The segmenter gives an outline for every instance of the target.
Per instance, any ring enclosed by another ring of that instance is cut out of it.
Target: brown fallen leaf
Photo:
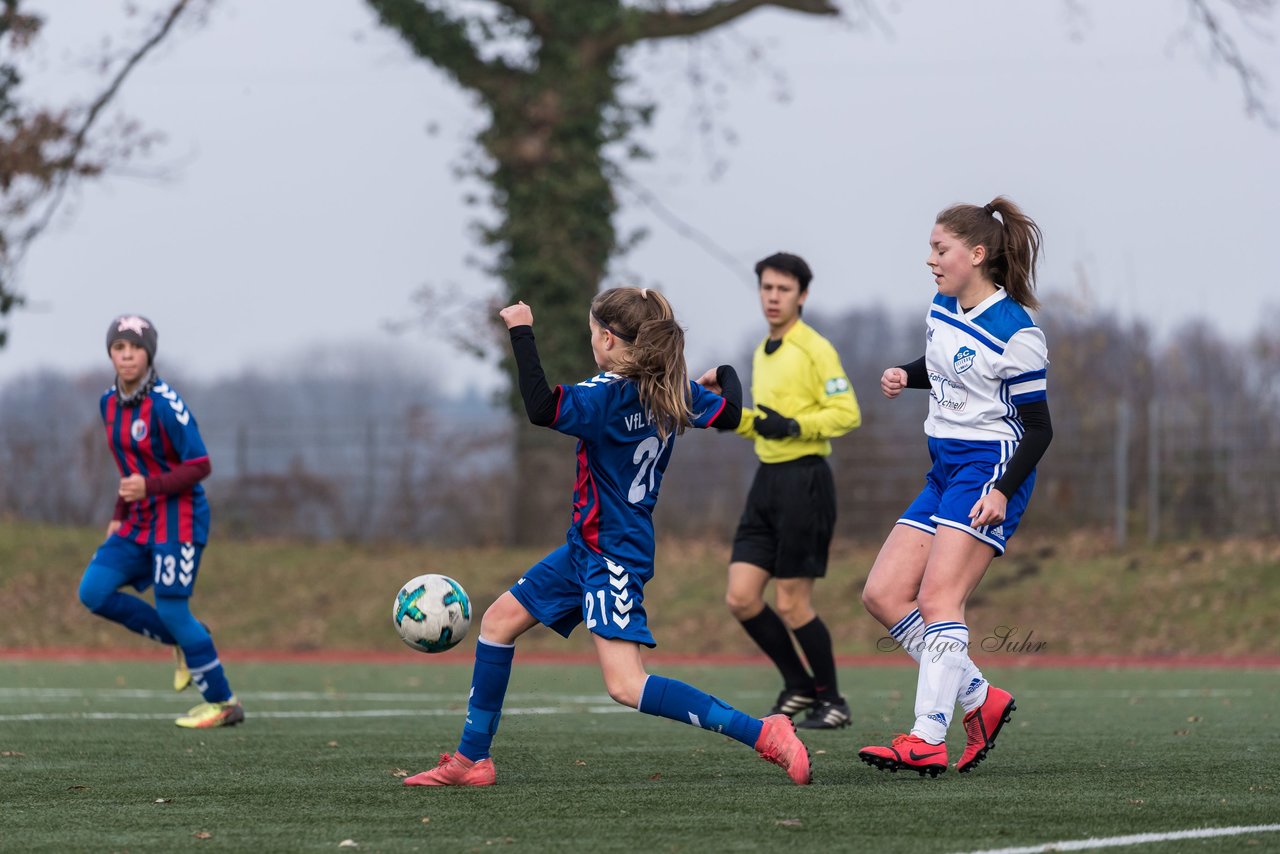
[[[402,778],[409,776],[409,772],[404,769],[396,768],[391,771],[392,776]]]
[[[172,802],[172,799],[166,798],[157,798],[153,803],[160,804],[167,804]]]
[[[1187,722],[1192,722],[1190,723],[1198,722],[1202,720],[1201,716],[1197,715],[1192,715],[1187,718]]]
[[[326,746],[330,748],[337,748],[339,745],[337,741],[329,741]]]
[[[827,753],[827,751],[825,750],[817,750],[812,752],[815,755],[823,755]]]
[[[68,790],[89,790],[90,787],[83,785],[73,785],[68,787]]]
[[[585,767],[588,764],[583,760],[579,759],[574,761],[575,766]]]
[[[205,831],[199,831],[194,833],[193,832],[193,837],[197,839],[203,840],[212,839],[212,834]]]
[[[21,752],[15,751],[0,751],[0,757],[22,757],[26,755]]]
[[[1141,805],[1145,804],[1145,800],[1139,798],[1137,799],[1130,799],[1126,802],[1131,805]]]
[[[778,826],[791,827],[798,827],[802,826],[802,822],[800,819],[792,818],[777,821]]]
[[[1185,736],[1190,734],[1190,730],[1182,729],[1180,730],[1176,730],[1174,733],[1175,736]]]
[[[428,817],[423,817],[421,821],[421,823],[425,824],[429,824],[432,818]]]
[[[655,773],[648,778],[648,779],[652,781],[658,781],[661,777],[661,773]]]
[[[338,847],[353,848],[360,846],[355,840],[351,839],[345,839],[339,843]]]

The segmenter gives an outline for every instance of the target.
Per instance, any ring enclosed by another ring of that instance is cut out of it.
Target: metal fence
[[[250,536],[497,543],[508,539],[511,504],[531,489],[552,489],[563,496],[564,515],[546,521],[549,540],[567,525],[573,470],[572,440],[566,438],[560,483],[516,484],[511,463],[512,419],[498,412],[479,414],[392,412],[393,417],[328,421],[238,420],[233,413],[207,419],[201,424],[215,469],[207,485],[218,532]],[[1275,424],[1217,414],[1209,420],[1153,402],[1140,410],[1122,401],[1091,415],[1096,422],[1089,430],[1071,424],[1069,413],[1055,414],[1055,439],[1039,469],[1036,491],[1023,526],[1050,533],[1091,529],[1116,542],[1280,533],[1280,431]],[[105,449],[101,426],[79,417],[68,430],[9,423],[0,428],[0,515],[64,523],[105,524],[112,509],[116,471]],[[838,534],[854,539],[880,539],[921,487],[929,463],[922,429],[924,394],[893,409],[872,397],[864,401],[864,426],[836,442],[832,460],[840,509]],[[663,485],[658,515],[659,529],[684,536],[730,537],[756,466],[750,443],[732,435],[694,430],[681,437]]]
[[[546,513],[546,540],[553,543],[567,526],[573,475],[573,441],[563,436],[563,463],[529,483],[517,483],[513,462],[514,418],[488,400],[445,400],[416,369],[390,370],[382,361],[345,376],[243,377],[213,384],[176,383],[197,415],[215,470],[207,485],[218,531],[234,535],[484,543],[509,541],[517,509],[549,493],[563,514]],[[1249,346],[1225,343],[1203,328],[1190,328],[1165,347],[1155,346],[1140,326],[1123,327],[1112,318],[1046,311],[1051,348],[1050,399],[1056,436],[1039,468],[1037,486],[1024,526],[1048,533],[1089,530],[1118,544],[1210,536],[1274,536],[1280,532],[1280,354],[1280,342],[1266,337]],[[922,427],[929,396],[915,391],[889,402],[877,392],[883,366],[915,358],[923,344],[919,319],[894,319],[881,312],[856,312],[815,326],[827,332],[841,355],[862,407],[863,427],[835,441],[833,463],[840,509],[838,534],[878,542],[922,486],[929,463]],[[103,381],[50,374],[0,388],[0,516],[64,523],[105,524],[112,509],[116,475],[94,410]],[[662,489],[657,519],[660,530],[684,536],[730,538],[756,466],[750,442],[713,431],[690,431],[681,437]]]

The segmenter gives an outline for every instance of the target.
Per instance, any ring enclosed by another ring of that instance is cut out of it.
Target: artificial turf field
[[[985,763],[963,777],[951,771],[936,779],[876,771],[856,759],[858,747],[886,740],[911,722],[915,669],[878,667],[841,673],[856,716],[851,729],[803,734],[813,756],[814,785],[794,787],[783,772],[727,738],[615,706],[605,695],[595,666],[517,663],[495,752],[499,786],[485,790],[404,788],[401,777],[427,768],[456,745],[470,672],[466,653],[456,655],[416,658],[405,664],[270,664],[229,662],[229,673],[249,716],[244,726],[210,731],[182,731],[170,722],[199,698],[167,690],[171,673],[163,662],[0,661],[0,851],[332,851],[342,847],[368,851],[743,851],[973,851],[1145,833],[1266,825],[1280,821],[1280,674],[1273,670],[1006,669],[987,674],[1017,697],[1019,709]],[[694,683],[747,711],[763,714],[777,689],[766,667],[652,667],[654,671]],[[1280,851],[1280,832],[1256,830],[1228,836],[1140,845],[1129,850]],[[958,757],[964,732],[952,726],[951,759]]]

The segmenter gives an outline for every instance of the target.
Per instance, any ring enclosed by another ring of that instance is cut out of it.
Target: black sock
[[[809,623],[793,631],[813,672],[816,694],[819,699],[834,700],[839,698],[832,640],[828,630],[820,617],[816,617]]]
[[[813,689],[813,678],[809,675],[796,650],[787,627],[780,617],[767,604],[757,616],[740,621],[747,633],[774,663],[784,678],[785,687],[789,689],[808,691]]]

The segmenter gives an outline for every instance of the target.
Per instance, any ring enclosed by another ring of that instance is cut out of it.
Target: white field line
[[[1039,854],[1047,852],[1079,851],[1147,844],[1189,839],[1199,839],[1280,832],[1280,823],[1265,825],[1239,826],[1219,828],[1209,828],[1164,832],[1154,832],[1122,836],[1058,841],[1031,846],[1015,847],[968,852],[966,854]]]
[[[422,717],[459,717],[464,713],[457,709],[402,708],[398,709],[284,711],[259,711],[251,708],[247,716],[252,719],[324,719]],[[0,722],[26,722],[116,720],[170,720],[174,713],[72,712],[68,713],[39,713],[0,715]],[[582,708],[552,707],[508,707],[503,709],[503,715],[552,715],[570,712],[596,714],[633,713],[637,710],[615,704],[607,706],[589,706]]]
[[[370,692],[250,691],[240,693],[242,697],[258,701],[289,702],[363,702],[452,703],[460,707],[465,703],[465,695],[460,692],[439,693],[423,692]],[[51,702],[91,699],[106,701],[168,699],[185,702],[188,698],[167,690],[145,689],[39,688],[0,687],[0,702],[38,701]],[[1253,689],[1219,689],[1189,688],[1152,690],[1128,689],[1093,691],[1075,689],[1019,691],[1016,696],[1021,699],[1147,699],[1210,698],[1245,697],[1253,696]],[[508,702],[543,702],[550,699],[569,704],[606,704],[611,701],[606,694],[552,695],[545,693],[513,692],[506,696]],[[886,690],[860,691],[859,697],[886,698],[903,693]],[[736,696],[751,698],[773,695],[762,692],[735,692]]]
[[[462,693],[269,691],[265,692],[241,692],[241,698],[250,703],[380,703],[405,704],[404,708],[283,710],[252,708],[250,716],[260,719],[322,719],[457,716],[466,708]],[[0,704],[38,703],[57,704],[90,700],[109,703],[136,700],[150,700],[171,703],[178,709],[189,705],[193,698],[170,691],[147,689],[35,688],[0,687]],[[507,695],[508,702],[530,704],[508,706],[503,713],[507,715],[544,715],[573,713],[606,714],[632,712],[630,708],[614,704],[606,694],[554,695],[524,692]],[[1252,696],[1252,689],[1170,689],[1150,691],[1128,690],[1093,692],[1066,689],[1022,692],[1019,696],[1026,698],[1060,699],[1068,697],[1157,698]],[[86,711],[69,712],[31,712],[0,715],[0,722],[27,722],[85,720],[154,720],[171,718],[174,712],[160,713]],[[886,690],[863,692],[863,696],[886,698],[896,693]],[[765,696],[757,691],[742,696]],[[447,704],[430,709],[429,704]],[[559,705],[545,705],[549,700]]]

